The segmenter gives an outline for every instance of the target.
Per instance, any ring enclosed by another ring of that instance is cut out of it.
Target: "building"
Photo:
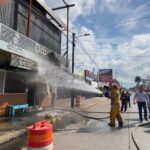
[[[0,6],[0,115],[3,115],[7,113],[7,106],[13,104],[22,104],[27,103],[31,106],[45,107],[52,104],[52,95],[49,91],[46,83],[39,79],[37,75],[38,73],[38,63],[34,56],[38,57],[43,58],[47,56],[51,62],[60,67],[67,70],[66,66],[67,62],[61,55],[61,30],[67,29],[66,27],[56,14],[41,0],[33,0],[31,5],[29,0],[7,0],[4,4]],[[37,80],[35,79],[37,76]]]
[[[145,87],[149,89],[150,89],[150,79],[148,78],[146,79],[142,79],[142,82]]]

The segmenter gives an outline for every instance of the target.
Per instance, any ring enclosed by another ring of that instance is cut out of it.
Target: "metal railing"
[[[9,52],[23,56],[25,55],[23,55],[24,53],[22,52],[28,52],[26,51],[31,52],[37,54],[39,54],[41,56],[45,56],[49,53],[53,51],[40,44],[25,36],[4,25],[0,23],[0,48],[1,50]]]

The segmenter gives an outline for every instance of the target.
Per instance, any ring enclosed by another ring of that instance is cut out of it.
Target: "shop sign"
[[[97,81],[97,75],[96,75],[92,72],[88,70],[85,70],[85,79],[91,81]]]
[[[14,67],[22,68],[25,69],[32,70],[35,69],[33,70],[37,69],[37,63],[33,61],[23,57],[13,54],[11,54],[11,61],[10,65]]]

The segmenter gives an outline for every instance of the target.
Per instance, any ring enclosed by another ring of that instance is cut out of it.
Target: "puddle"
[[[84,126],[80,128],[78,132],[94,132],[99,133],[106,132],[110,131],[110,127],[109,129],[108,124],[107,122],[90,119],[88,119],[84,121],[82,126]]]

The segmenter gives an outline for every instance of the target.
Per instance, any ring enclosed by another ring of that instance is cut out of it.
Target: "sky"
[[[134,79],[137,75],[143,78],[150,78],[150,8],[150,0],[65,0],[69,4],[75,4],[76,6],[70,9],[70,45],[69,58],[71,63],[71,41],[72,39],[71,32],[75,32],[77,36],[76,40],[75,57],[75,71],[79,73],[83,72],[84,69],[93,70],[97,71],[99,69],[113,69],[114,74],[116,78],[120,81],[123,86],[127,87],[131,87],[135,85]],[[58,7],[64,5],[62,0],[45,0],[48,5],[52,8]],[[66,10],[59,10],[54,12],[66,23]],[[62,43],[62,49],[66,49],[66,43]],[[90,36],[78,37],[85,34],[89,32]]]

